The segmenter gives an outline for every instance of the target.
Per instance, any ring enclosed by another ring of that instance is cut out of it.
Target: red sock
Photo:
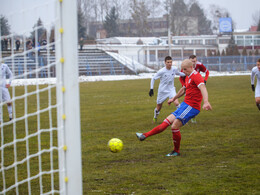
[[[171,125],[170,121],[167,119],[165,119],[162,124],[159,125],[154,128],[150,131],[146,133],[143,134],[147,137],[160,133],[166,129],[167,127]]]
[[[180,153],[180,146],[181,138],[181,134],[179,129],[172,129],[173,139],[174,147],[174,151]]]

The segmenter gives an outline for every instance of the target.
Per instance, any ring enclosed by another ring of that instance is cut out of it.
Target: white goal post
[[[28,17],[38,17],[37,12],[45,11],[45,14],[49,14],[48,12],[53,5],[55,12],[54,17],[49,21],[40,25],[28,28],[24,24],[24,29],[18,32],[13,32],[9,34],[1,34],[0,55],[1,66],[5,63],[13,73],[13,77],[9,91],[12,99],[8,103],[12,103],[12,120],[9,120],[9,115],[10,106],[7,108],[7,101],[0,101],[1,122],[0,127],[0,194],[51,194],[78,195],[83,194],[82,183],[81,133],[80,118],[80,103],[78,75],[78,57],[77,8],[77,0],[49,0],[39,5],[16,11],[12,10],[9,15],[2,15],[10,22],[11,30],[14,22],[19,16],[25,24],[29,20]],[[17,51],[16,44],[17,39],[22,43]],[[0,84],[5,80],[0,73]],[[2,46],[4,40],[8,40],[8,44]],[[18,1],[10,0],[10,2],[16,3]],[[6,83],[11,79],[7,78]],[[2,88],[0,94],[2,94]]]
[[[61,17],[60,23],[56,27],[56,38],[61,40],[60,44],[57,45],[56,60],[60,60],[57,66],[57,76],[57,91],[61,91],[63,95],[57,92],[57,102],[63,102],[63,107],[58,110],[58,126],[64,126],[64,130],[59,137],[59,142],[64,143],[67,151],[59,153],[60,159],[64,159],[64,161],[59,161],[60,168],[64,169],[66,172],[60,172],[60,177],[65,181],[60,180],[60,187],[65,188],[67,192],[66,194],[82,194],[82,176],[81,153],[81,141],[79,100],[78,65],[78,57],[77,46],[78,42],[77,27],[77,1],[63,0],[57,7],[57,12]]]

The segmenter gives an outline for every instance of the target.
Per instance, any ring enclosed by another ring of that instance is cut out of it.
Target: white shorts
[[[260,97],[260,84],[257,84],[255,90],[255,98],[258,97]]]
[[[176,94],[176,90],[172,90],[172,91],[168,93],[164,93],[162,92],[157,95],[157,104],[162,104],[168,97],[169,99],[174,97]]]
[[[2,90],[2,101],[5,102],[11,102],[11,99],[10,94],[8,88],[3,87]]]

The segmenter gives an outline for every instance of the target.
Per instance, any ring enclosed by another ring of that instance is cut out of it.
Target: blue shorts
[[[172,113],[176,118],[177,119],[179,119],[182,123],[184,125],[192,118],[193,118],[197,115],[198,115],[200,111],[190,106],[184,102],[182,102],[180,106],[176,111]]]

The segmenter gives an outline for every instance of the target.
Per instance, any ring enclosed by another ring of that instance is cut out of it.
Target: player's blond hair
[[[191,61],[192,60],[186,59],[182,62],[181,66],[182,70],[184,67],[193,67],[193,65]]]

